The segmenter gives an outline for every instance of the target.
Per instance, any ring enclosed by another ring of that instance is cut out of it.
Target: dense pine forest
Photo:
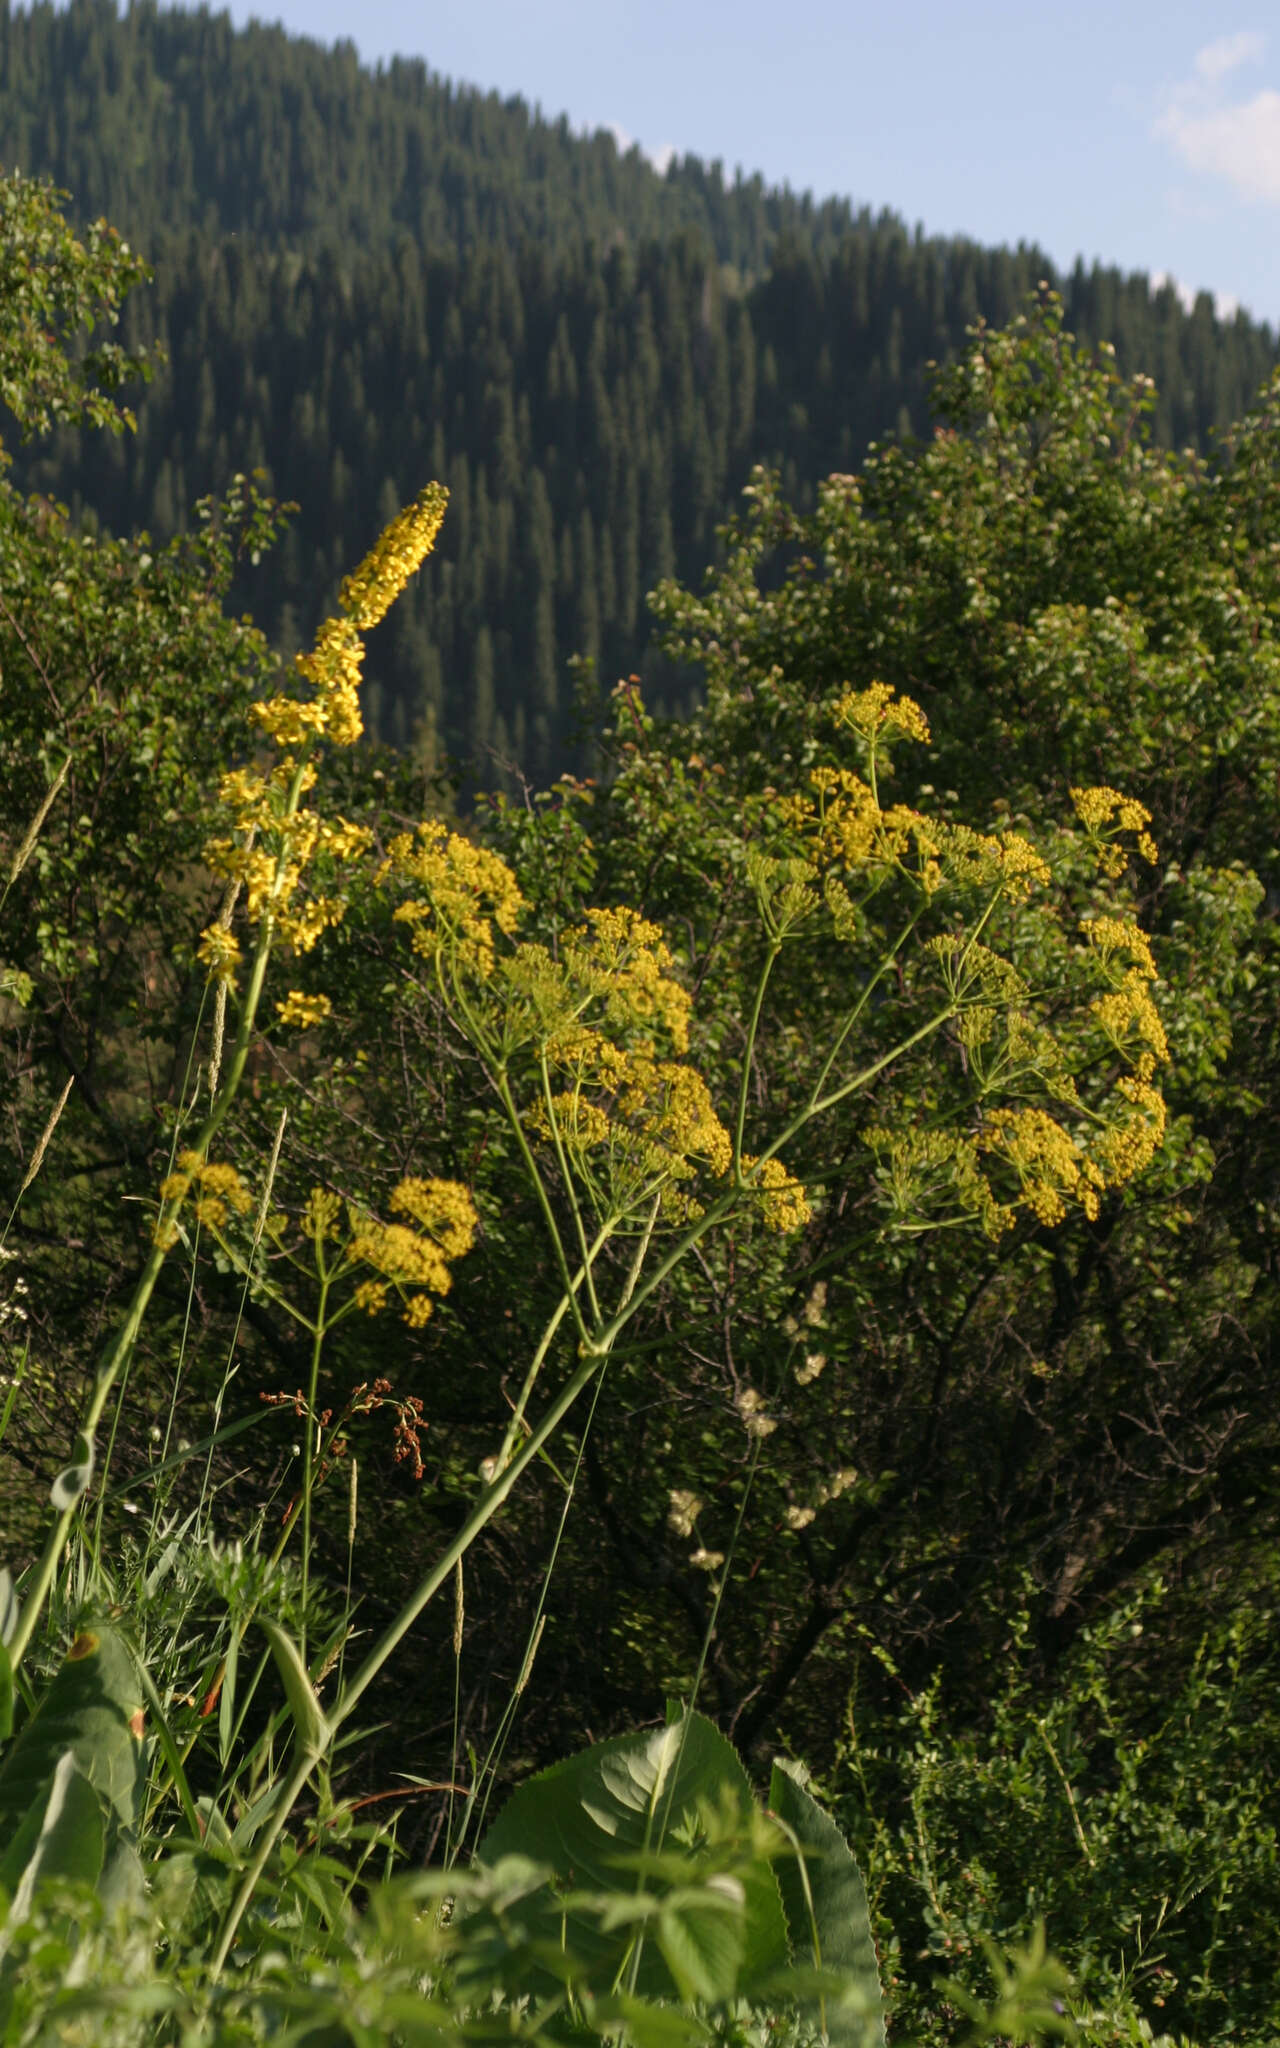
[[[581,136],[514,101],[447,83],[416,61],[369,72],[347,46],[331,50],[266,27],[234,32],[227,17],[94,0],[22,8],[0,7],[0,163],[54,178],[83,220],[105,214],[152,261],[156,280],[125,309],[129,345],[161,344],[169,360],[139,404],[137,437],[105,444],[70,429],[19,461],[19,480],[123,531],[146,529],[162,542],[186,524],[193,501],[247,468],[300,508],[281,550],[235,590],[285,653],[307,638],[334,595],[341,568],[429,476],[449,485],[453,510],[439,552],[371,652],[371,725],[380,737],[494,782],[518,765],[539,781],[571,759],[602,688],[638,670],[661,706],[687,704],[693,678],[663,661],[650,639],[645,595],[667,576],[697,580],[755,463],[776,467],[793,502],[807,506],[824,474],[855,469],[873,439],[929,431],[928,363],[953,359],[974,319],[1003,324],[1041,278],[1062,286],[1069,325],[1084,339],[1113,340],[1121,367],[1156,378],[1158,442],[1200,445],[1243,411],[1276,355],[1274,335],[1242,314],[1222,323],[1206,294],[1187,313],[1172,289],[1096,267],[1059,280],[1043,254],[925,236],[894,216],[780,192],[686,156],[661,177],[636,150],[620,156],[611,135]]]

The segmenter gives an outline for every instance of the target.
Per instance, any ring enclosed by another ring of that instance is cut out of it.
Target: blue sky
[[[764,173],[769,181],[891,208],[934,232],[964,232],[984,242],[1036,241],[1064,265],[1078,255],[1172,276],[1184,290],[1203,288],[1280,326],[1280,8],[1197,0],[1075,0],[1069,9],[1008,0],[876,0],[791,0],[455,0],[448,7],[403,0],[232,0],[237,22],[255,15],[327,41],[347,37],[370,63],[397,53],[421,56],[440,74],[524,97],[584,128],[611,127],[661,160],[672,149]]]

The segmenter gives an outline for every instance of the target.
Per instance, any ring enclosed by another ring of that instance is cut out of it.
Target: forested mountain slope
[[[6,0],[0,8],[0,132],[5,162],[45,171],[74,193],[81,213],[105,215],[141,243],[179,221],[209,234],[245,234],[288,245],[317,234],[346,245],[408,234],[425,246],[456,249],[535,238],[544,246],[662,237],[689,227],[706,236],[719,259],[752,273],[760,271],[779,232],[799,234],[814,252],[829,251],[866,215],[847,203],[766,189],[759,176],[726,184],[721,168],[686,157],[662,177],[637,150],[621,156],[611,134],[577,135],[565,119],[548,120],[522,102],[439,79],[419,60],[398,60],[375,71],[361,66],[350,43],[332,48],[256,23],[238,32],[227,15],[133,3],[121,17],[113,0],[77,0],[57,10],[45,0],[23,9]]]
[[[371,653],[370,718],[382,737],[475,763],[485,775],[518,760],[540,778],[565,758],[577,716],[567,661],[576,652],[595,659],[600,681],[642,666],[661,701],[687,696],[691,679],[661,670],[647,646],[646,592],[671,572],[695,582],[715,551],[715,531],[758,461],[780,467],[790,495],[805,504],[823,474],[853,468],[876,435],[927,430],[927,362],[953,356],[977,316],[1000,324],[1051,267],[1042,255],[912,234],[898,218],[767,190],[686,158],[662,177],[643,158],[490,95],[452,87],[415,62],[370,72],[353,55],[258,27],[234,32],[227,17],[89,0],[21,11],[0,3],[0,159],[69,187],[79,215],[107,214],[156,263],[156,284],[131,302],[128,339],[160,341],[170,359],[138,406],[139,434],[126,444],[64,434],[22,464],[19,479],[127,530],[175,531],[196,497],[257,466],[301,509],[284,549],[238,590],[285,652],[312,629],[344,564],[429,475],[446,481],[454,498],[441,548]],[[1243,316],[1221,323],[1205,295],[1188,315],[1171,289],[1081,265],[1061,283],[1070,325],[1158,380],[1157,439],[1197,443],[1243,411],[1276,355],[1274,335]]]

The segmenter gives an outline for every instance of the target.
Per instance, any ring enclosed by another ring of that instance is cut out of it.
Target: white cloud
[[[1188,314],[1193,311],[1198,295],[1196,289],[1184,283],[1168,271],[1161,270],[1151,273],[1150,284],[1153,293],[1160,292],[1166,285],[1172,288],[1179,302]],[[1232,293],[1215,293],[1214,298],[1214,308],[1217,318],[1224,323],[1232,320],[1240,307],[1240,300]]]
[[[634,148],[639,147],[642,154],[660,175],[665,175],[671,163],[681,153],[676,145],[669,143],[662,144],[652,149],[646,148],[617,123],[604,124],[604,132],[613,136],[619,155],[624,155]]]
[[[1156,132],[1171,142],[1189,170],[1224,179],[1246,198],[1280,205],[1280,92],[1266,88],[1248,101],[1199,113],[1184,106],[1170,105],[1156,124]]]
[[[1166,285],[1171,286],[1180,303],[1188,313],[1193,309],[1196,295],[1193,289],[1182,283],[1168,271],[1160,270],[1152,273],[1150,277],[1150,286],[1153,294],[1162,290]]]
[[[1195,57],[1195,69],[1199,77],[1211,82],[1215,82],[1243,64],[1258,62],[1264,53],[1265,40],[1261,34],[1251,31],[1243,31],[1222,37],[1202,48]]]
[[[1201,175],[1224,180],[1245,198],[1280,206],[1280,91],[1267,87],[1248,98],[1231,101],[1223,91],[1223,82],[1242,65],[1259,61],[1264,52],[1264,38],[1253,32],[1241,32],[1218,39],[1202,48],[1194,59],[1195,77],[1171,89],[1154,124],[1154,134],[1169,142],[1188,169]]]

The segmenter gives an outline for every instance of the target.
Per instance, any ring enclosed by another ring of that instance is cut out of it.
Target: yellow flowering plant
[[[207,842],[206,863],[227,884],[221,911],[203,933],[197,950],[214,990],[213,1026],[205,1072],[203,1117],[159,1194],[150,1249],[127,1312],[99,1367],[77,1438],[74,1460],[54,1485],[55,1520],[35,1569],[9,1648],[15,1668],[21,1661],[46,1600],[77,1508],[93,1477],[95,1436],[116,1381],[132,1354],[166,1256],[179,1237],[179,1213],[190,1197],[197,1222],[220,1229],[241,1198],[236,1169],[209,1163],[210,1149],[233,1105],[245,1074],[273,951],[307,952],[344,914],[345,898],[328,880],[314,886],[322,867],[336,874],[367,848],[368,831],[326,814],[308,801],[317,781],[317,752],[322,743],[351,747],[363,731],[357,697],[364,632],[377,623],[434,543],[447,503],[443,487],[431,484],[395,519],[341,590],[342,617],[323,624],[314,648],[295,660],[303,692],[282,692],[253,706],[252,722],[273,751],[225,773],[218,795],[228,827]],[[325,1013],[325,1000],[290,991],[278,1009],[281,1024],[315,1025]],[[229,1048],[225,1045],[228,1007],[234,995],[238,1009]],[[234,919],[240,909],[251,945],[248,960]]]
[[[1004,825],[985,833],[886,797],[896,747],[929,743],[928,721],[912,700],[881,685],[838,693],[829,710],[838,762],[816,763],[799,791],[768,790],[740,805],[729,869],[745,885],[739,959],[724,983],[739,1000],[750,967],[735,1093],[720,1102],[697,1058],[700,1020],[668,937],[657,922],[628,907],[587,908],[537,937],[539,912],[505,859],[436,820],[392,840],[377,878],[405,932],[423,995],[482,1069],[516,1140],[552,1246],[563,1294],[529,1370],[493,1471],[501,1472],[521,1439],[530,1395],[562,1319],[588,1359],[607,1356],[657,1293],[712,1232],[758,1224],[783,1237],[805,1230],[823,1206],[820,1132],[838,1132],[859,1100],[891,1116],[864,1122],[862,1142],[884,1222],[902,1234],[973,1225],[998,1239],[1020,1219],[1049,1226],[1077,1207],[1085,1216],[1152,1157],[1164,1129],[1155,1071],[1164,1056],[1150,949],[1130,922],[1100,914],[1082,922],[1056,887],[1052,865],[1023,832]],[[786,961],[849,991],[823,1039],[796,1030]],[[1108,792],[1093,807],[1112,836],[1084,842],[1104,892],[1127,858],[1122,831],[1148,856],[1144,818],[1107,809]],[[784,1038],[796,1083],[777,1095],[773,1130],[759,1131],[750,1096],[764,1044]],[[910,1076],[951,1067],[956,1083],[922,1119]],[[619,1239],[632,1247],[619,1265],[610,1254]]]
[[[299,1750],[226,1916],[214,1961],[219,1969],[299,1792],[394,1651],[588,1389],[648,1302],[719,1232],[732,1228],[781,1241],[805,1232],[822,1214],[822,1175],[807,1165],[813,1133],[835,1128],[859,1099],[892,1105],[895,1076],[921,1059],[950,1061],[964,1075],[965,1102],[864,1132],[887,1223],[907,1230],[975,1222],[996,1235],[1023,1213],[1046,1225],[1137,1172],[1160,1140],[1160,1023],[1149,993],[1155,965],[1138,928],[1105,915],[1068,941],[1056,912],[1042,910],[1053,870],[1019,831],[979,832],[886,797],[894,747],[928,743],[921,708],[883,685],[840,693],[831,706],[834,760],[815,763],[798,789],[767,790],[740,810],[730,863],[752,914],[735,942],[755,973],[733,1085],[721,1101],[699,1058],[700,1021],[682,960],[661,922],[625,904],[580,903],[545,930],[511,866],[497,851],[434,819],[395,836],[373,861],[366,829],[327,815],[316,800],[324,749],[358,739],[361,642],[436,538],[445,498],[432,486],[389,529],[341,591],[342,610],[296,664],[303,688],[257,705],[253,723],[268,752],[224,776],[219,796],[228,823],[206,852],[227,893],[200,946],[216,999],[205,1117],[159,1189],[150,1257],[124,1324],[104,1363],[84,1425],[83,1492],[92,1466],[92,1438],[169,1249],[197,1228],[312,1336],[300,1524],[308,1555],[321,1347],[338,1322],[398,1306],[403,1324],[421,1329],[475,1240],[481,1215],[461,1181],[406,1174],[394,1186],[384,1218],[324,1187],[313,1188],[295,1225],[253,1192],[236,1167],[210,1156],[245,1072],[273,952],[306,953],[345,916],[344,870],[360,862],[440,1023],[484,1077],[529,1182],[560,1284],[469,1512]],[[1049,928],[1090,990],[1089,1031],[1063,1033],[1056,1014],[1061,988],[1035,985],[1021,959]],[[1104,880],[1115,878],[1135,815],[1109,792],[1082,799]],[[843,977],[844,1000],[815,1039],[795,1015],[790,963]],[[763,1039],[779,1032],[801,1046],[800,1081],[773,1106],[752,1101]],[[63,1503],[15,1640],[22,1656],[80,1493]],[[739,1385],[735,1410],[757,1458],[779,1425],[760,1388]],[[328,997],[290,988],[275,1002],[278,1028],[314,1031],[330,1016]],[[533,1396],[553,1359],[558,1383],[535,1418]],[[295,1297],[299,1270],[316,1298],[310,1309]],[[796,1504],[788,1528],[803,1533],[809,1510]],[[233,1003],[236,1027],[224,1057],[222,1035]]]

